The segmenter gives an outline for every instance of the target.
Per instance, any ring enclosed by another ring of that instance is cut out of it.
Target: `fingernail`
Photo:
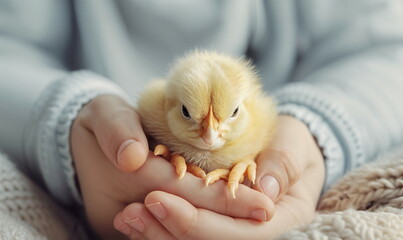
[[[262,189],[266,195],[272,199],[274,201],[275,201],[279,193],[280,189],[278,181],[272,176],[268,175],[267,175],[262,178],[261,178],[260,182]]]
[[[255,209],[257,210],[253,210],[250,215],[251,218],[262,221],[267,221],[266,211],[262,209]]]
[[[165,219],[167,215],[166,209],[165,209],[161,203],[162,202],[156,202],[146,205],[146,206],[151,213],[155,216],[161,220]]]
[[[133,219],[124,219],[124,222],[128,224],[136,230],[141,233],[143,232],[145,228],[145,224],[144,223],[140,217],[137,217]]]
[[[131,234],[131,229],[125,224],[121,226],[118,230],[122,233],[128,236]]]
[[[128,140],[127,140],[124,142],[123,142],[119,148],[117,155],[117,163],[119,164],[121,157],[122,154],[128,146],[129,145],[133,143],[134,142],[135,142],[134,140],[130,139]]]

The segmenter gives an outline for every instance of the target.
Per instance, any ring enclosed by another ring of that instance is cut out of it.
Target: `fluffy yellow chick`
[[[277,114],[272,99],[263,93],[256,71],[249,61],[206,51],[195,51],[178,60],[174,65],[169,74],[167,80],[158,80],[151,83],[146,89],[140,98],[138,104],[138,110],[146,134],[154,139],[159,145],[155,148],[154,153],[169,158],[176,167],[178,173],[181,179],[187,170],[204,179],[207,185],[221,179],[227,179],[229,188],[234,198],[238,183],[243,181],[243,177],[246,173],[250,181],[254,182],[256,177],[256,166],[255,159],[261,150],[270,143],[275,131]]]

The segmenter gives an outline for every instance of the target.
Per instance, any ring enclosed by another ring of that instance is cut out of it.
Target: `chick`
[[[277,117],[275,105],[270,97],[263,93],[255,69],[249,61],[207,51],[194,51],[180,59],[175,63],[168,76],[167,80],[156,80],[149,85],[140,97],[137,109],[142,121],[144,131],[159,144],[155,148],[154,153],[169,158],[176,167],[177,172],[181,179],[187,171],[205,179],[206,186],[220,179],[226,179],[231,193],[234,198],[236,189],[246,173],[250,181],[254,182],[256,177],[256,164],[255,159],[261,150],[269,144],[275,133]]]

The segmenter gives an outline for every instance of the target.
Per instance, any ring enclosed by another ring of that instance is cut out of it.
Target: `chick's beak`
[[[218,125],[219,127],[218,121],[215,117],[212,110],[212,106],[210,106],[209,112],[203,120],[202,122],[201,135],[203,139],[204,142],[210,146],[214,145],[214,144],[218,138],[219,134],[218,133]]]

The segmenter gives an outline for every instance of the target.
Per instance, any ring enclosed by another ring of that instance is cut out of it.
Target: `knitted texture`
[[[403,239],[403,151],[392,155],[380,157],[375,164],[371,164],[356,170],[347,175],[333,187],[323,195],[318,207],[319,211],[313,221],[309,224],[290,231],[282,235],[279,239],[366,239],[370,240],[375,239]]]
[[[79,239],[74,235],[75,223],[72,217],[55,204],[48,196],[29,179],[18,170],[5,156],[0,153],[0,240],[7,240],[32,239],[34,240],[41,239]]]

